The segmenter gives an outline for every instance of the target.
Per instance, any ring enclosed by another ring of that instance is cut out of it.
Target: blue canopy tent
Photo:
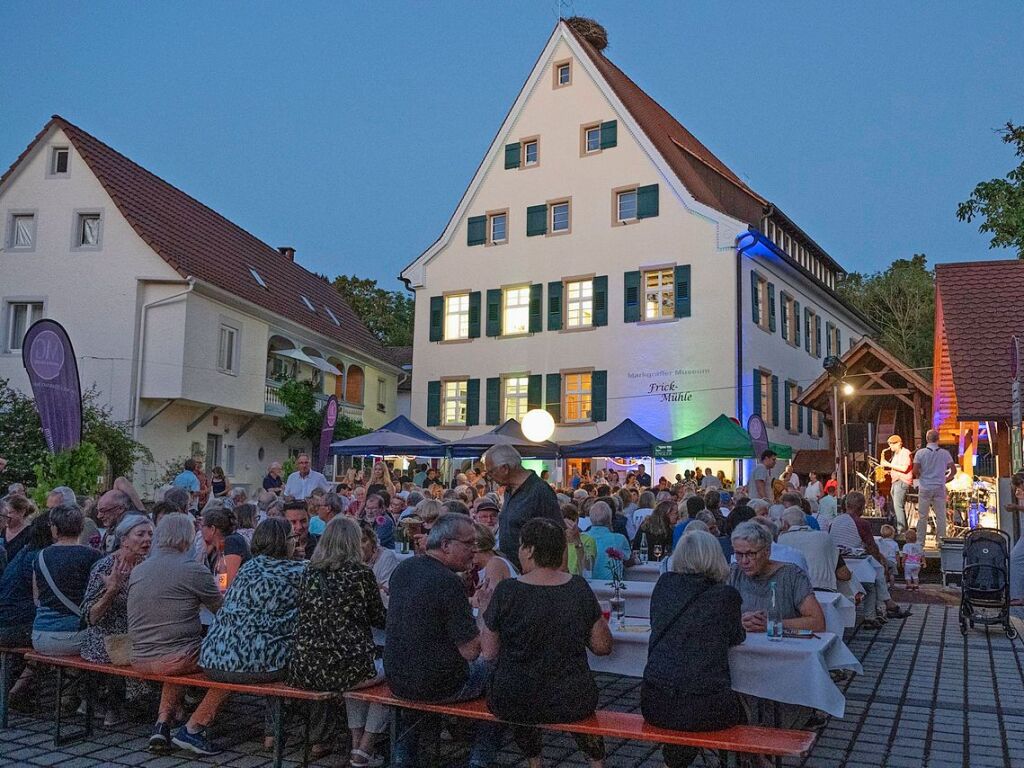
[[[652,456],[652,445],[664,442],[645,430],[627,417],[619,424],[604,434],[590,440],[560,447],[560,457],[565,458],[618,457],[645,457]]]
[[[348,456],[397,455],[411,455],[427,457],[441,457],[445,455],[445,443],[417,425],[404,416],[400,415],[394,419],[371,433],[332,443],[330,449],[331,455]]]
[[[448,455],[457,458],[478,457],[495,445],[503,444],[512,446],[525,458],[557,458],[559,449],[557,445],[550,441],[535,443],[527,439],[523,433],[519,422],[514,419],[509,419],[503,424],[484,434],[464,438],[448,443],[446,448]]]

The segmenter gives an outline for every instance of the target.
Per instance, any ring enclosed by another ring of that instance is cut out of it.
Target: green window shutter
[[[519,142],[512,144],[505,145],[505,169],[517,169],[520,165],[520,152],[521,146]]]
[[[797,433],[802,433],[804,429],[804,406],[800,405],[797,409],[798,422],[797,427]],[[803,391],[803,387],[797,387],[797,399],[801,396]]]
[[[826,356],[832,355],[832,323],[827,321],[826,326],[825,338],[826,348]]]
[[[751,297],[752,319],[755,325],[759,325],[761,321],[760,294],[759,287],[759,278],[756,272],[751,272]]]
[[[480,379],[476,378],[470,378],[467,383],[467,413],[466,422],[467,426],[475,426],[479,424],[480,386]]]
[[[563,297],[563,285],[561,281],[553,281],[548,283],[548,308],[547,331],[557,331],[562,329]]]
[[[786,430],[792,429],[790,401],[792,389],[788,381],[785,387],[786,402],[783,404],[785,408],[784,413],[784,426]]]
[[[468,327],[468,334],[469,338],[479,338],[481,329],[481,291],[474,291],[469,294]]]
[[[528,410],[538,409],[542,407],[542,382],[543,376],[540,374],[533,374],[528,377],[528,390],[527,392]]]
[[[486,243],[487,216],[476,216],[468,218],[467,237],[467,246],[473,246],[482,245]]]
[[[441,382],[438,380],[428,382],[427,397],[427,414],[426,419],[428,427],[440,425],[441,395]]]
[[[690,277],[691,267],[688,265],[680,265],[675,267],[674,279],[675,285],[675,301],[674,316],[677,318],[689,317],[691,313],[691,298]]]
[[[500,420],[500,377],[491,377],[486,380],[486,403],[485,416],[486,424],[491,425],[498,425]]]
[[[779,423],[779,381],[778,376],[772,374],[771,381],[772,426],[777,426]]]
[[[814,324],[815,326],[815,356],[819,358],[821,357],[821,318],[816,315]]]
[[[593,422],[603,422],[607,420],[607,370],[593,371],[591,375],[591,402],[592,406],[591,417]]]
[[[547,223],[548,207],[546,204],[530,206],[527,209],[527,236],[545,235],[547,231]]]
[[[841,356],[843,354],[841,329],[837,326],[835,326],[836,348],[834,353]]]
[[[773,333],[776,331],[776,312],[775,287],[773,283],[768,283],[768,309],[769,331]]]
[[[597,276],[593,278],[593,325],[596,327],[608,325],[608,276]]]
[[[429,323],[429,342],[435,342],[443,340],[443,332],[444,296],[435,296],[430,298]]]
[[[753,374],[753,392],[752,413],[764,417],[761,411],[762,391],[762,378],[760,369],[754,369]]]
[[[486,299],[487,308],[486,323],[486,336],[493,337],[501,336],[502,332],[502,322],[501,313],[502,293],[501,289],[488,289]]]
[[[811,353],[811,346],[813,329],[811,321],[810,310],[809,308],[804,308],[804,324],[805,328],[804,345],[806,352]]]
[[[556,373],[546,375],[545,408],[552,417],[555,423],[561,423],[561,399],[562,395],[561,382],[561,374]]]
[[[794,344],[799,348],[801,334],[800,311],[800,303],[795,301],[794,306],[793,320],[794,324]]]
[[[659,185],[655,184],[654,185],[640,186],[637,190],[637,219],[643,219],[659,216]]]
[[[813,432],[814,412],[809,406],[807,410],[806,427],[806,432],[808,436],[813,436]]]
[[[789,321],[787,309],[787,302],[785,294],[783,293],[781,303],[782,310],[781,315],[781,326],[783,339],[788,341],[789,335]]]
[[[824,416],[819,414],[817,426],[817,437],[822,437],[824,433]]]
[[[640,308],[640,289],[641,275],[640,271],[632,271],[624,273],[624,316],[623,323],[630,323],[637,322],[641,319]]]
[[[617,144],[617,121],[614,120],[601,123],[600,128],[600,149],[614,148]]]
[[[530,285],[529,324],[529,333],[537,333],[543,331],[543,284],[538,283]]]

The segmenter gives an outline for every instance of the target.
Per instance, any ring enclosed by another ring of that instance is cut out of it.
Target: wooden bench
[[[30,647],[0,647],[0,728],[6,729],[9,725],[9,692],[12,685],[11,679],[13,662],[16,656],[24,656],[34,650]]]
[[[211,680],[201,673],[178,675],[159,675],[142,673],[129,666],[117,666],[110,664],[91,662],[76,656],[47,656],[30,649],[24,654],[26,660],[44,665],[56,667],[58,676],[55,709],[54,744],[60,746],[92,735],[93,708],[92,689],[87,685],[83,686],[86,711],[84,728],[70,736],[61,736],[61,697],[64,690],[64,671],[69,668],[87,674],[111,675],[160,683],[207,689],[215,689],[269,698],[271,702],[275,741],[274,766],[278,768],[282,765],[285,739],[282,702],[286,699],[314,702],[325,702],[338,698],[336,693],[313,691],[289,686],[281,683],[249,684],[228,683]],[[305,717],[303,765],[307,765],[309,758],[309,720]]]
[[[760,726],[735,726],[711,732],[684,732],[657,727],[645,722],[642,715],[599,709],[592,717],[574,723],[542,724],[536,726],[549,731],[573,733],[692,747],[732,754],[757,754],[771,756],[779,763],[782,757],[805,758],[815,743],[815,732],[772,728]],[[385,682],[372,687],[344,692],[344,698],[438,714],[478,720],[498,722],[497,718],[488,710],[484,699],[455,703],[434,703],[413,701],[396,697]],[[392,750],[398,737],[395,719],[391,719]]]

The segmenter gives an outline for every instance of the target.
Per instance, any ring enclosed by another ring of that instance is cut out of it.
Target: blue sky
[[[187,3],[53,3],[5,1],[0,11],[6,33],[0,67],[0,165],[7,167],[53,113],[61,114],[273,245],[294,245],[301,264],[329,275],[354,272],[397,288],[397,272],[437,238],[554,26],[557,0],[503,2]],[[924,251],[932,262],[1010,257],[1009,251],[993,251],[975,226],[957,222],[954,210],[980,180],[1004,175],[1017,161],[993,131],[1009,120],[1024,122],[1024,12],[1016,0],[967,4],[950,2],[614,2],[574,0],[562,12],[594,16],[609,29],[609,56],[761,194],[775,202],[849,270],[876,270],[897,258]]]

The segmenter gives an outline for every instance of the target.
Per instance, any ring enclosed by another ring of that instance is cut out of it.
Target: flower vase
[[[612,614],[616,621],[617,629],[624,629],[626,622],[626,599],[619,586],[613,586],[613,594],[609,602]]]

